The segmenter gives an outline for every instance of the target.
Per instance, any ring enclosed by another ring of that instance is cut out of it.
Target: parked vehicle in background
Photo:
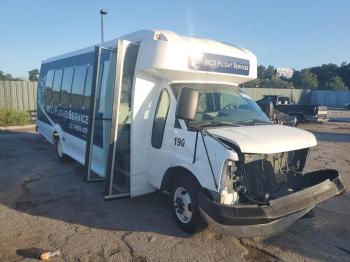
[[[297,123],[297,118],[293,116],[288,116],[290,115],[281,112],[275,109],[274,110],[274,106],[272,102],[270,102],[260,106],[260,107],[274,124],[280,124],[284,125],[291,126],[295,127]]]
[[[297,125],[297,121],[298,121],[296,117],[294,116],[289,115],[281,112],[277,110],[274,110],[273,115],[271,119],[275,124],[280,124],[284,125],[293,126],[293,127]]]
[[[295,124],[303,123],[311,121],[323,122],[328,121],[327,114],[327,106],[309,105],[301,105],[291,104],[289,97],[284,96],[272,95],[266,95],[261,99],[255,102],[262,108],[266,107],[267,103],[272,103],[275,110],[296,118],[298,122]]]
[[[344,107],[350,110],[350,102],[346,103],[345,102]]]

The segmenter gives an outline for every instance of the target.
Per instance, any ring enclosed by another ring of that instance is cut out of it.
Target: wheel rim
[[[175,191],[174,196],[174,200],[173,198],[174,204],[175,212],[179,220],[183,223],[189,223],[192,217],[192,202],[190,196],[188,192],[185,188],[181,187],[178,187]]]
[[[58,139],[57,146],[57,152],[60,158],[63,156],[62,149],[61,141],[59,140]]]

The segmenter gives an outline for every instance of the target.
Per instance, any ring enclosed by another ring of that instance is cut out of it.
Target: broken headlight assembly
[[[241,160],[236,162],[229,160],[225,161],[222,171],[219,188],[220,203],[229,205],[238,204],[246,204],[269,205],[269,201],[291,193],[289,182],[293,177],[297,177],[301,175],[309,149],[300,150],[270,154],[245,154],[241,156]]]
[[[238,203],[238,192],[235,190],[236,176],[235,174],[236,170],[235,162],[234,162],[230,160],[226,160],[224,164],[222,171],[219,188],[220,199],[220,203],[223,204],[230,205]]]

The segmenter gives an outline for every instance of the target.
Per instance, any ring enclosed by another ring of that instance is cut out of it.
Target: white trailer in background
[[[159,190],[170,194],[172,211],[179,226],[187,232],[194,232],[201,217],[218,228],[237,236],[256,237],[266,237],[282,230],[309,211],[318,203],[342,192],[344,187],[336,170],[323,170],[302,174],[309,150],[317,144],[315,137],[309,132],[294,128],[272,124],[258,106],[246,95],[240,92],[238,85],[256,78],[257,74],[257,61],[255,55],[249,51],[232,45],[206,39],[181,36],[169,31],[142,30],[104,43],[43,61],[38,86],[38,113],[37,128],[46,139],[56,146],[58,157],[63,160],[68,156],[86,166],[86,181],[106,180],[106,199],[129,196],[133,197]]]

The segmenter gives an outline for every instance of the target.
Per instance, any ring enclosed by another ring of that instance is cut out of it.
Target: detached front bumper
[[[317,204],[345,191],[345,189],[340,176],[336,170],[321,170],[303,174],[303,175],[297,178],[293,179],[290,183],[293,188],[304,188],[294,193],[272,200],[266,206],[250,205],[224,205],[211,200],[204,194],[199,194],[199,205],[202,216],[207,223],[222,233],[232,235],[236,237],[268,238],[283,231],[295,221],[300,218],[312,209]]]

